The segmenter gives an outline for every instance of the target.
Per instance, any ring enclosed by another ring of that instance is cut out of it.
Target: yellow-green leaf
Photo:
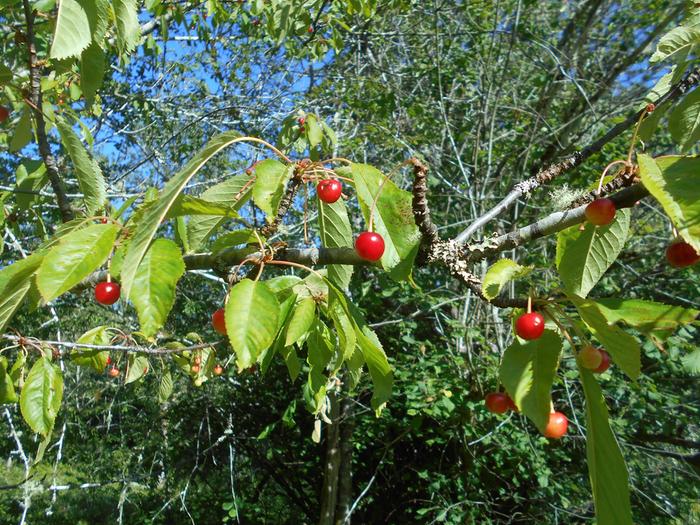
[[[44,436],[48,435],[52,429],[61,404],[63,391],[63,378],[60,368],[45,357],[41,357],[33,365],[24,383],[20,396],[20,409],[25,420],[33,431]]]
[[[498,296],[506,284],[512,280],[525,276],[531,272],[533,268],[532,266],[522,266],[509,259],[505,258],[498,261],[491,266],[484,277],[482,287],[482,291],[485,297],[490,300]]]

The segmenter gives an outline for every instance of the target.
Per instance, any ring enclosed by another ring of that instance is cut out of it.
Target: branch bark
[[[30,83],[29,101],[33,110],[38,146],[39,150],[47,171],[48,178],[54,192],[63,222],[67,222],[73,219],[74,214],[58,169],[57,162],[51,151],[46,131],[46,125],[43,113],[43,99],[41,89],[41,71],[37,56],[34,29],[34,19],[35,15],[28,0],[23,0],[23,4],[26,22],[28,60]]]

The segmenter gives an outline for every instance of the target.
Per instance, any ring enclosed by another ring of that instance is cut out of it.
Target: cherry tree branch
[[[501,202],[477,219],[454,239],[457,243],[464,244],[480,229],[511,206],[524,195],[528,194],[536,189],[578,166],[602,149],[608,143],[633,126],[644,113],[646,109],[641,109],[610,129],[603,137],[581,150],[574,153],[565,159],[540,170],[535,176],[517,183]],[[657,107],[666,102],[672,102],[678,99],[693,87],[700,82],[700,67],[690,72],[685,78],[676,84],[664,95],[658,98],[654,103]]]
[[[57,162],[51,151],[45,129],[46,125],[43,112],[43,98],[41,88],[41,68],[37,58],[36,43],[34,31],[34,21],[35,15],[30,4],[29,0],[23,0],[23,4],[26,21],[28,60],[30,83],[29,103],[33,110],[38,146],[39,150],[47,171],[48,178],[54,192],[63,222],[67,222],[73,219],[74,214],[58,169]]]

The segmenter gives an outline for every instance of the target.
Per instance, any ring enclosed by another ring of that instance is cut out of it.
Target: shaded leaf
[[[140,40],[141,30],[138,18],[138,4],[137,0],[113,0],[113,4],[116,21],[117,38],[119,47],[122,52],[129,52],[133,51]]]
[[[256,178],[253,186],[252,193],[253,199],[255,203],[266,215],[268,222],[272,221],[275,217],[287,183],[293,172],[294,166],[292,165],[287,166],[279,161],[272,159],[267,159],[256,164],[255,169]]]
[[[80,70],[80,84],[87,107],[92,105],[95,96],[102,84],[104,76],[105,64],[105,58],[103,50],[97,43],[94,42],[82,52]]]
[[[128,369],[125,380],[125,385],[139,380],[145,376],[149,369],[149,362],[146,356],[130,354],[128,360]]]
[[[33,365],[24,383],[20,396],[20,406],[23,417],[33,431],[44,436],[48,435],[52,429],[61,404],[63,391],[63,378],[60,368],[45,357],[41,357]]]
[[[110,351],[86,348],[75,348],[71,350],[70,356],[72,361],[81,366],[88,366],[93,368],[97,373],[103,373],[107,365],[107,361]],[[81,335],[76,342],[80,344],[101,345],[108,345],[111,339],[108,330],[108,326],[98,326]]]
[[[172,394],[173,390],[173,381],[171,373],[168,371],[166,371],[161,378],[159,385],[158,392],[158,403],[165,403],[169,399]]]
[[[12,379],[8,372],[8,364],[7,360],[4,356],[0,356],[0,405],[13,403],[17,402],[17,397]]]
[[[507,258],[498,261],[491,266],[484,277],[482,286],[482,290],[485,297],[490,300],[498,296],[506,284],[512,280],[522,277],[530,273],[534,267],[530,266],[522,266]]]

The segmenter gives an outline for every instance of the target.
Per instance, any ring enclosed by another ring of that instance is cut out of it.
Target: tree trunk
[[[339,430],[340,436],[340,460],[337,505],[335,525],[350,525],[350,520],[349,512],[352,502],[352,462],[354,423],[353,413],[353,405],[351,397],[344,397],[340,404]]]
[[[339,423],[338,419],[339,412],[338,401],[335,393],[332,392],[328,395],[330,403],[330,411],[329,418],[333,423],[327,427],[326,450],[326,455],[324,465],[324,476],[321,494],[321,503],[319,525],[334,525],[335,521],[335,515],[338,493],[339,470],[340,464],[339,435]]]

